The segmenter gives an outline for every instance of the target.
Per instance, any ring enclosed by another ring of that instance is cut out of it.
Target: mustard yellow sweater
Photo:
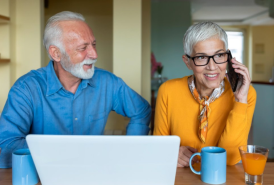
[[[200,153],[202,147],[209,146],[217,146],[226,149],[227,153],[227,165],[233,165],[237,163],[241,160],[238,147],[242,145],[246,145],[255,107],[256,99],[256,90],[250,85],[248,96],[248,104],[236,102],[228,80],[225,77],[225,90],[220,97],[210,104],[211,113],[208,119],[208,131],[205,145],[201,142],[198,136],[198,130],[199,122],[198,118],[199,112],[199,105],[190,92],[187,81],[188,76],[182,78],[170,80],[162,84],[158,92],[156,105],[155,120],[154,135],[176,135],[180,137],[181,141],[181,146],[190,146],[197,149]]]

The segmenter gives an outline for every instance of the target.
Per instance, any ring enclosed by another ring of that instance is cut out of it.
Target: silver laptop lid
[[[180,143],[180,138],[176,136],[85,136],[51,135],[28,135],[26,138],[30,150],[42,184],[45,185],[58,185],[62,184],[71,185],[81,185],[90,184],[99,185],[173,185],[175,181],[178,155]]]

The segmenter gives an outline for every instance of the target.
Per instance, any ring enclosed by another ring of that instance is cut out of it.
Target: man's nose
[[[91,45],[89,46],[88,47],[88,57],[92,59],[97,59],[98,56],[97,53],[95,46]]]

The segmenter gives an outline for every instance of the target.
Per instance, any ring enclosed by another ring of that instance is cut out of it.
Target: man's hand
[[[188,167],[189,165],[189,160],[192,155],[197,152],[197,149],[187,146],[180,146],[177,167]],[[195,155],[195,157],[192,160],[192,162],[198,162],[198,160]]]

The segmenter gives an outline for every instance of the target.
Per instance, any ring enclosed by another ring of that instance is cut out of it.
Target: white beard
[[[81,79],[89,79],[93,77],[94,73],[95,65],[94,65],[97,60],[90,59],[86,59],[80,63],[76,64],[72,64],[70,61],[69,56],[66,54],[63,55],[65,56],[61,58],[61,65],[65,70],[69,72],[74,76]],[[92,64],[92,68],[91,68],[86,71],[83,69],[83,65],[85,65],[86,64]]]

